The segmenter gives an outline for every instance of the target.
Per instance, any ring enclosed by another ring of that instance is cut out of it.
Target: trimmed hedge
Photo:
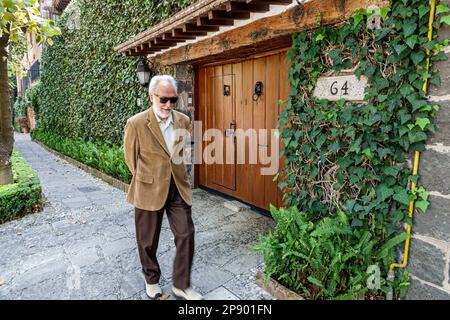
[[[42,192],[39,179],[35,171],[28,166],[18,151],[14,149],[12,156],[12,165],[14,184],[0,185],[0,224],[20,216],[41,210],[42,204]]]
[[[46,132],[41,129],[36,129],[31,132],[32,138],[41,142],[50,148],[78,161],[120,180],[126,183],[130,183],[132,176],[125,162],[123,147],[99,142],[87,142],[79,138],[72,138],[64,137],[60,135]]]

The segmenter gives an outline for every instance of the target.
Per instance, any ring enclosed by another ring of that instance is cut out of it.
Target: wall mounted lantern
[[[144,58],[142,58],[139,62],[137,66],[136,72],[140,83],[143,86],[147,86],[150,81],[151,74],[151,70],[148,68],[146,59]]]

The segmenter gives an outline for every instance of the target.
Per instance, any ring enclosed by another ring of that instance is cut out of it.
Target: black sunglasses
[[[178,100],[178,96],[172,97],[160,97],[159,95],[155,94],[154,95],[158,97],[159,97],[160,103],[164,104],[168,102],[169,100],[171,104],[175,104]]]

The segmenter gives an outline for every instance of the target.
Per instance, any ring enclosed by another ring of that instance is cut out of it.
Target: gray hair
[[[177,83],[175,79],[172,76],[168,75],[158,75],[156,76],[155,76],[151,79],[148,90],[149,94],[153,94],[157,92],[156,91],[160,83],[167,83],[171,85],[172,85],[175,90],[176,94],[177,92]]]

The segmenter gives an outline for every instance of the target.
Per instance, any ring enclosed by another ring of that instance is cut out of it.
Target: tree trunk
[[[7,68],[8,54],[7,48],[9,40],[9,35],[4,32],[0,38],[0,185],[5,184],[9,184],[13,182],[11,161],[11,157],[14,141],[12,121],[11,99],[9,89],[9,81]]]

